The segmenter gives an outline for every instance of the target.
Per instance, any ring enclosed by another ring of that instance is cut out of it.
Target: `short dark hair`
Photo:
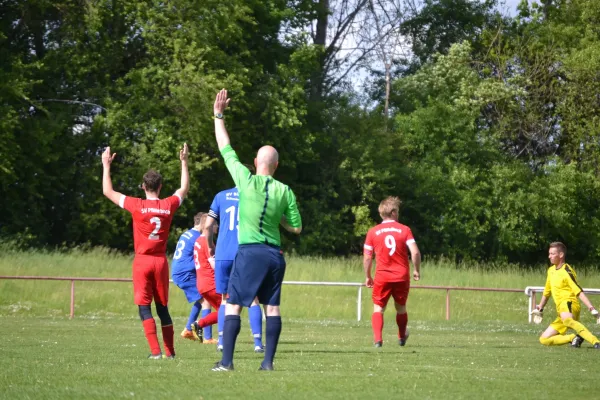
[[[552,242],[549,246],[549,248],[555,248],[559,250],[557,251],[564,253],[565,256],[567,254],[567,250],[566,245],[565,245],[561,242]]]
[[[145,187],[145,190],[152,192],[157,192],[160,188],[162,184],[162,176],[158,172],[153,169],[150,169],[144,174],[143,179],[143,183]]]
[[[206,213],[202,212],[198,212],[194,217],[194,226],[200,225],[202,221],[202,216]]]

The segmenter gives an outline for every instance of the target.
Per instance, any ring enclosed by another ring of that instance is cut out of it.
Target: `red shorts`
[[[202,298],[207,300],[213,309],[218,310],[220,306],[222,301],[222,297],[220,294],[216,293],[215,289],[209,290],[211,291],[201,293]]]
[[[405,306],[409,292],[410,286],[410,281],[392,282],[381,282],[375,281],[373,286],[372,297],[373,303],[383,308],[386,306],[391,295],[395,302],[401,305]]]
[[[137,305],[149,305],[154,301],[163,305],[168,305],[169,275],[169,265],[166,257],[162,256],[140,255],[136,255],[134,259],[132,269],[134,293],[134,303]]]

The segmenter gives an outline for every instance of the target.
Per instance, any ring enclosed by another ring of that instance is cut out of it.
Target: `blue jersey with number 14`
[[[194,229],[190,229],[182,234],[179,239],[173,256],[172,267],[171,265],[172,276],[184,273],[195,272],[195,267],[193,255],[194,245],[201,232]]]
[[[215,260],[221,261],[228,260],[234,260],[238,246],[238,226],[239,216],[238,212],[239,200],[239,194],[237,188],[232,188],[220,192],[216,195],[210,207],[209,216],[218,221],[219,225],[219,231],[215,253]]]

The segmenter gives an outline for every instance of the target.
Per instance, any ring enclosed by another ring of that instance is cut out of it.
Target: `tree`
[[[401,33],[409,38],[415,59],[412,69],[413,71],[420,66],[431,60],[436,53],[446,54],[452,44],[465,40],[472,41],[474,47],[478,46],[478,37],[486,26],[494,25],[499,16],[495,10],[498,0],[483,0],[479,1],[461,0],[424,0],[423,7],[410,7],[411,15],[407,16],[401,27]]]

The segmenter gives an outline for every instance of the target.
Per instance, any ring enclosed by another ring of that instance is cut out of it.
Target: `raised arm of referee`
[[[233,357],[236,340],[240,330],[240,314],[242,306],[249,307],[256,296],[264,306],[266,315],[266,348],[260,370],[272,370],[274,357],[277,347],[282,326],[280,314],[280,307],[281,288],[285,273],[286,263],[280,248],[280,237],[279,224],[292,233],[300,234],[302,227],[301,218],[293,191],[286,185],[274,179],[273,175],[278,165],[278,152],[271,146],[264,146],[260,148],[255,159],[256,175],[252,174],[239,160],[231,145],[225,125],[223,113],[230,101],[227,97],[227,92],[224,88],[217,94],[214,105],[215,133],[218,146],[227,168],[232,177],[239,192],[239,246],[231,274],[228,291],[229,297],[225,313],[225,321],[223,331],[223,348],[222,359],[214,365],[213,371],[224,371],[233,370]]]

